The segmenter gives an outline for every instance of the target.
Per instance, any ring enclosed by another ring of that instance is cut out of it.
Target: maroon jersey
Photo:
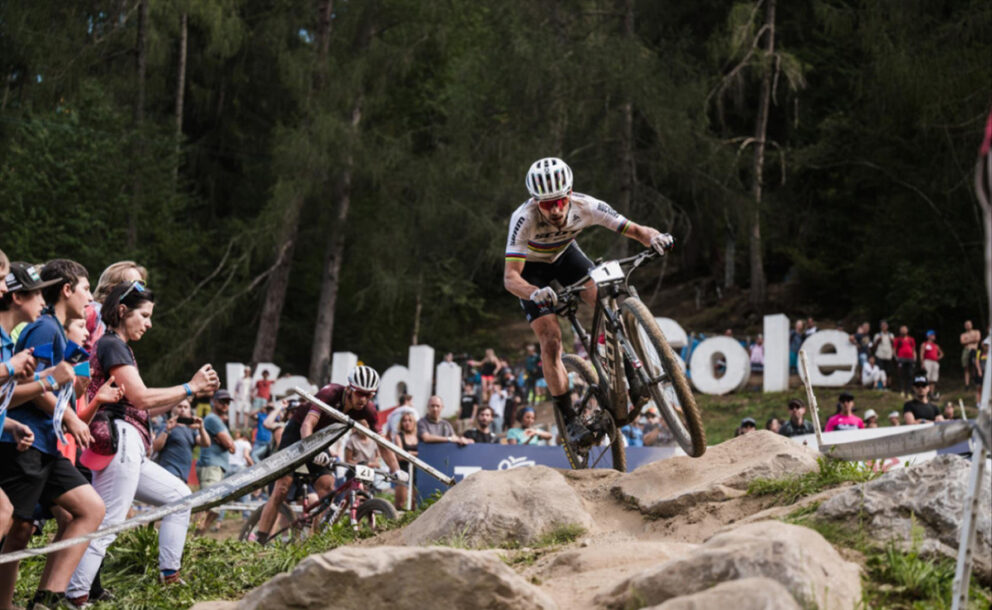
[[[344,413],[349,417],[359,422],[364,421],[365,425],[373,431],[378,432],[379,430],[377,409],[369,402],[364,408],[358,410],[346,411],[344,404],[345,386],[331,383],[325,386],[319,390],[315,396],[319,400],[332,407]],[[314,413],[320,417],[314,428],[314,432],[338,422],[316,405],[310,404],[309,409],[303,408],[296,409],[289,419],[295,421],[302,426],[303,421],[309,413]]]

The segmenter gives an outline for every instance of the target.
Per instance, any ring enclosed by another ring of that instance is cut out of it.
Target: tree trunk
[[[141,0],[138,9],[138,24],[136,52],[137,91],[134,112],[134,122],[137,139],[135,150],[134,161],[140,165],[141,154],[140,133],[144,118],[144,111],[146,91],[145,87],[147,64],[148,0]],[[128,214],[127,245],[128,250],[133,250],[137,243],[137,224],[143,196],[143,188],[140,167],[135,167],[131,206]]]
[[[312,349],[309,378],[319,385],[326,383],[330,375],[330,359],[334,328],[334,317],[340,280],[340,274],[346,238],[346,226],[350,205],[352,180],[353,158],[349,153],[340,181],[338,211],[332,235],[326,251],[321,281],[322,282]],[[360,95],[353,109],[351,121],[352,143],[357,140],[362,111],[362,98]]]
[[[728,229],[725,241],[724,270],[724,289],[731,289],[735,284],[736,256],[736,239],[732,231]]]
[[[753,171],[753,208],[751,218],[750,245],[750,282],[749,303],[758,309],[765,303],[767,294],[767,281],[764,273],[761,231],[761,214],[763,190],[763,171],[768,120],[771,100],[772,67],[775,39],[775,16],[776,0],[768,0],[766,15],[767,36],[765,51],[765,63],[758,112],[755,130],[755,141]]]
[[[277,342],[280,320],[291,273],[296,239],[306,195],[304,185],[306,181],[306,176],[293,176],[286,179],[293,184],[293,191],[286,209],[281,218],[280,237],[275,250],[277,257],[281,252],[283,257],[278,268],[271,276],[266,287],[266,294],[252,357],[252,363],[270,362],[274,355]],[[318,5],[318,14],[316,38],[317,42],[310,90],[305,104],[306,112],[301,122],[300,133],[309,136],[309,127],[312,122],[312,101],[322,90],[326,82],[327,61],[329,49],[329,37],[333,4],[332,0],[322,0]],[[311,375],[311,380],[318,380]]]
[[[629,218],[632,213],[632,205],[636,178],[635,169],[633,136],[633,109],[632,102],[628,97],[622,105],[622,121],[620,139],[621,148],[620,155],[620,196],[618,202],[618,211],[623,215]],[[623,0],[623,17],[622,34],[629,45],[634,36],[634,0]],[[629,240],[623,238],[619,243],[621,257],[627,256],[629,248]]]
[[[422,311],[423,276],[422,271],[418,278],[417,289],[415,299],[415,308],[413,329],[411,339],[411,345],[419,345],[419,339]]]
[[[184,12],[181,16],[181,24],[178,54],[178,60],[174,118],[175,120],[176,154],[175,164],[173,168],[173,182],[178,187],[178,174],[181,161],[181,147],[185,89],[185,78],[187,58],[188,24],[188,14]]]

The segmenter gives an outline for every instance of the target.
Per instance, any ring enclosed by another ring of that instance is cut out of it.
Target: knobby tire
[[[570,465],[574,469],[584,469],[590,467],[589,460],[590,454],[598,445],[587,448],[585,454],[578,448],[569,443],[565,434],[566,426],[564,418],[555,406],[553,409],[560,436],[563,440],[563,447]],[[621,472],[625,472],[627,463],[624,441],[611,413],[601,403],[598,407],[608,413],[610,424],[610,430],[606,433],[610,441],[610,449],[613,462],[613,468]],[[567,371],[574,372],[581,377],[586,386],[590,388],[599,384],[599,377],[595,370],[589,362],[574,354],[563,354],[562,360]],[[600,402],[599,395],[594,395],[595,401]]]

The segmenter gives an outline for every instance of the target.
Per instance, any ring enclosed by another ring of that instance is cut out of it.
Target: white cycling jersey
[[[505,259],[547,263],[554,262],[575,239],[582,229],[592,225],[601,225],[625,235],[630,226],[630,221],[616,211],[607,203],[585,194],[573,193],[567,221],[563,227],[557,227],[547,222],[541,214],[536,200],[531,199],[522,204],[511,217],[505,255]]]

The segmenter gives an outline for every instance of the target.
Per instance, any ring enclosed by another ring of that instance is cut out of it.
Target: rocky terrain
[[[611,471],[561,471],[543,467],[478,472],[457,485],[405,528],[389,531],[373,539],[306,558],[290,573],[283,573],[236,602],[200,603],[197,610],[284,608],[421,608],[437,605],[454,608],[558,609],[609,608],[720,609],[796,608],[845,609],[858,607],[863,599],[864,557],[848,548],[835,546],[814,528],[798,524],[810,518],[822,529],[853,532],[936,556],[954,556],[969,462],[946,456],[913,467],[892,471],[867,483],[841,485],[782,507],[774,495],[747,494],[753,480],[782,478],[818,471],[815,453],[780,436],[762,431],[715,445],[700,459],[680,457],[649,464],[627,475]],[[992,578],[992,526],[988,509],[979,520],[975,575],[987,585]],[[989,481],[984,482],[982,506],[992,506]]]

